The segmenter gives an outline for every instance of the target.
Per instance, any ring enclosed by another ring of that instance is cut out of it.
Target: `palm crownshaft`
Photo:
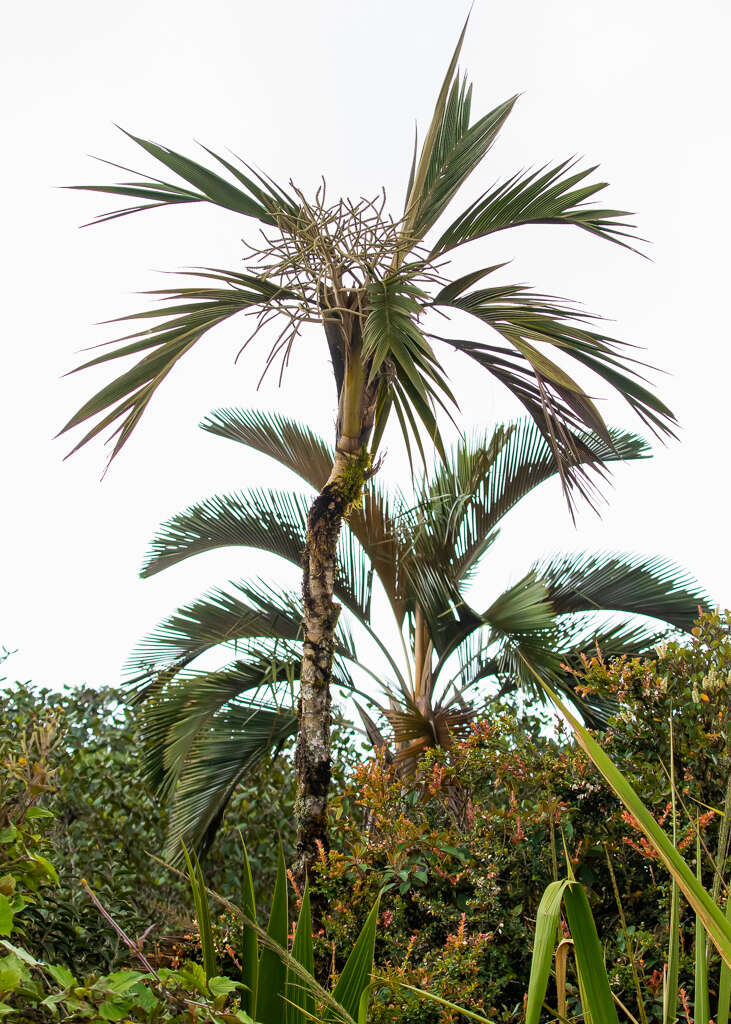
[[[255,313],[258,330],[280,324],[265,369],[279,359],[284,370],[294,341],[309,323],[322,325],[337,387],[338,409],[333,460],[309,513],[303,571],[303,643],[298,751],[301,870],[316,857],[316,840],[327,843],[324,819],[329,773],[329,695],[338,611],[334,598],[338,536],[343,519],[357,502],[390,414],[396,415],[410,457],[413,443],[424,455],[422,433],[445,455],[437,418],[438,407],[455,410],[455,400],[432,343],[446,344],[476,362],[522,402],[550,446],[567,495],[592,495],[593,471],[603,467],[584,438],[586,430],[608,441],[610,435],[591,397],[546,351],[556,351],[585,367],[622,394],[642,420],[658,433],[670,433],[673,417],[656,395],[642,384],[623,345],[600,331],[597,321],[564,302],[517,285],[483,286],[500,267],[480,268],[454,281],[445,276],[445,257],[461,245],[511,227],[532,223],[569,224],[624,246],[629,235],[623,212],[592,205],[605,184],[587,182],[591,172],[567,163],[515,175],[484,194],[430,240],[456,193],[489,151],[514,104],[514,97],[472,123],[470,88],[456,70],[464,29],[440,92],[420,154],[414,153],[403,216],[392,217],[385,199],[328,202],[324,184],[311,200],[292,185],[287,190],[247,166],[206,150],[222,174],[156,143],[130,136],[150,156],[185,183],[181,186],[147,175],[123,183],[83,187],[131,199],[131,206],[97,218],[101,221],[160,206],[208,202],[264,225],[262,242],[250,248],[245,272],[209,269],[193,272],[194,284],[161,291],[163,305],[127,318],[141,327],[77,369],[132,356],[136,362],[85,403],[64,428],[88,427],[77,448],[111,427],[116,438],[112,458],[120,452],[158,389],[179,361],[217,325],[238,314]],[[436,336],[424,328],[431,310],[464,312],[493,333],[488,341]]]

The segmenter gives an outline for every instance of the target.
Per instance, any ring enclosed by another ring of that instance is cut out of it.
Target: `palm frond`
[[[181,848],[181,839],[189,847],[197,848],[208,844],[220,823],[226,806],[238,783],[246,773],[250,773],[296,732],[298,719],[294,708],[281,708],[240,699],[231,703],[209,720],[207,727],[197,732],[181,770],[169,812],[169,821],[165,852],[169,859],[175,860]]]
[[[262,647],[246,650],[241,657],[223,669],[212,672],[181,671],[174,674],[159,672],[149,683],[132,691],[131,700],[141,706],[141,726],[144,744],[143,773],[164,800],[170,798],[197,733],[208,725],[209,720],[230,702],[248,693],[248,700],[260,701],[260,691],[265,690],[271,704],[282,683],[289,683],[299,672],[299,653],[295,645],[280,642],[269,651]]]
[[[439,218],[461,186],[486,155],[516,101],[516,96],[502,104],[470,126],[472,88],[464,75],[460,80],[457,65],[467,25],[466,21],[439,94],[418,162],[415,153],[409,180],[403,230],[405,247],[409,248],[423,237]]]
[[[219,589],[212,590],[196,601],[183,607],[163,622],[139,644],[126,664],[130,674],[150,672],[159,667],[183,667],[205,651],[221,644],[256,638],[278,638],[284,640],[298,640],[301,636],[302,612],[300,595],[262,583],[256,585],[246,582],[231,585],[237,593],[233,594]],[[336,651],[348,656],[355,657],[352,640],[346,624],[342,619],[336,629]]]
[[[334,450],[308,427],[279,414],[256,410],[229,408],[215,410],[201,422],[201,428],[214,434],[243,444],[271,457],[306,481],[318,492],[322,490],[330,474],[334,459]]]
[[[482,616],[483,622],[491,627],[492,631],[505,635],[519,634],[550,630],[554,624],[554,609],[549,599],[548,588],[534,573],[530,572],[520,580],[505,590],[490,606]]]
[[[387,492],[374,480],[370,480],[364,488],[361,504],[350,512],[345,528],[353,533],[369,558],[373,570],[383,586],[399,627],[403,621],[406,597],[404,591],[403,573],[401,569],[402,553],[398,533],[398,501],[395,507]]]
[[[576,159],[570,159],[553,166],[517,173],[480,196],[446,229],[432,250],[432,257],[441,255],[458,246],[503,229],[528,224],[567,224],[577,226],[603,239],[631,248],[623,239],[633,238],[632,225],[622,219],[630,214],[626,211],[600,208],[589,204],[589,200],[607,187],[605,182],[582,184],[596,170],[596,166],[576,171]]]
[[[429,528],[416,534],[414,543],[421,557],[443,567],[455,582],[465,582],[496,537],[499,522],[511,508],[540,484],[559,472],[554,453],[535,423],[528,418],[498,426],[492,434],[461,439],[451,451],[447,460],[424,485],[419,511]],[[582,433],[577,436],[578,449],[592,460],[607,462],[645,458],[650,455],[650,448],[642,437],[610,427],[608,443],[597,435]]]
[[[195,161],[168,148],[119,130],[159,162],[192,187],[184,188],[144,174],[139,175],[140,179],[109,185],[92,185],[70,186],[74,189],[114,195],[145,201],[139,204],[97,216],[92,223],[100,223],[141,211],[168,205],[196,202],[209,202],[220,207],[254,218],[268,225],[277,225],[276,213],[297,214],[298,206],[294,199],[272,181],[252,171],[250,175],[245,174],[226,159],[203,147],[236,181],[236,185]],[[113,164],[126,172],[130,169]]]
[[[587,467],[601,471],[601,462],[591,460],[591,453],[583,450],[577,436],[586,429],[609,441],[608,430],[594,403],[581,386],[537,348],[536,344],[548,345],[589,368],[619,392],[640,418],[657,435],[672,435],[673,415],[657,397],[639,383],[640,376],[629,364],[637,361],[624,355],[625,344],[586,327],[596,319],[562,303],[557,299],[532,293],[524,286],[518,284],[466,292],[468,276],[444,288],[434,299],[434,305],[454,308],[469,313],[494,330],[507,342],[509,347],[447,338],[441,340],[474,359],[507,387],[526,408],[554,451],[558,470],[567,493],[574,486],[586,497],[591,497],[593,486]]]
[[[99,347],[117,346],[75,367],[74,372],[146,351],[144,356],[129,369],[105,386],[80,408],[61,430],[62,434],[98,416],[97,422],[72,449],[72,454],[101,432],[121,420],[109,439],[117,438],[109,461],[117,455],[128,439],[158,388],[183,356],[210,330],[237,313],[268,303],[277,290],[269,281],[226,271],[209,271],[190,274],[197,277],[214,278],[230,287],[222,288],[195,287],[160,290],[150,293],[162,296],[175,304],[119,318],[124,321],[150,317],[161,320],[155,326],[125,336]]]
[[[710,601],[692,576],[668,559],[606,553],[601,554],[563,555],[535,564],[532,570],[546,587],[550,601],[557,614],[601,610],[628,612],[660,619],[682,630],[690,631],[701,610],[710,610]]]
[[[141,574],[145,578],[198,553],[228,546],[246,546],[268,551],[300,566],[306,542],[307,520],[309,499],[293,492],[257,489],[233,494],[214,496],[191,507],[163,524],[153,541]],[[357,617],[369,617],[373,573],[364,552],[351,533],[345,529],[339,537],[335,593]]]
[[[467,604],[456,586],[442,568],[422,559],[413,557],[404,561],[409,595],[421,608],[428,626],[430,639],[441,662],[464,636],[481,625],[482,620]]]
[[[464,576],[465,548],[473,544],[474,512],[471,508],[477,494],[493,476],[493,468],[500,453],[515,429],[515,425],[499,425],[492,434],[461,439],[447,454],[431,477],[424,476],[417,486],[417,502],[401,520],[409,532],[409,541],[415,557],[441,569],[457,584]],[[494,531],[480,538],[486,548],[496,535]]]
[[[435,405],[445,407],[445,400],[455,407],[456,403],[447,383],[446,378],[429,344],[416,323],[428,296],[403,274],[395,274],[385,279],[372,281],[368,287],[368,304],[369,312],[363,327],[363,358],[371,367],[371,379],[376,379],[382,372],[387,359],[393,368],[391,385],[402,412],[408,412],[412,424],[415,418],[421,422],[430,440],[442,456],[444,448],[434,411]],[[413,426],[411,431],[422,452],[418,431]]]
[[[459,669],[449,681],[455,692],[460,693],[486,678],[497,677],[499,664],[495,656],[495,638],[491,633],[489,627],[484,626],[470,632],[455,648],[454,653],[458,660]]]
[[[172,800],[168,853],[177,853],[181,836],[189,846],[211,838],[240,775],[229,776],[222,770],[227,754],[225,743],[226,729],[233,723],[230,752],[232,765],[242,764],[248,770],[296,731],[293,706],[302,658],[302,643],[276,639],[248,642],[238,659],[218,672],[202,672],[186,669],[173,673],[161,672],[132,692],[131,699],[142,706],[143,772],[162,798]],[[208,758],[214,741],[218,749],[219,777],[208,793],[204,770],[199,777],[195,776],[202,750]],[[341,687],[352,690],[354,683],[343,657],[335,655],[332,678]],[[247,709],[241,730],[238,716],[241,708]]]

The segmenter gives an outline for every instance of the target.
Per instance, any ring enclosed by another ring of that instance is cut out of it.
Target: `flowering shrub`
[[[560,727],[548,731],[541,717],[503,712],[477,724],[471,735],[448,751],[433,751],[423,758],[413,779],[404,780],[379,758],[355,769],[350,787],[332,806],[334,850],[318,881],[331,898],[326,940],[345,948],[380,887],[384,892],[376,960],[394,976],[499,1020],[517,1020],[522,1014],[538,900],[549,880],[564,873],[564,843],[577,879],[586,885],[616,992],[631,1010],[635,1002],[631,963],[637,968],[650,1020],[662,1018],[662,969],[666,957],[669,885],[665,871],[652,861],[638,832],[592,766]],[[610,666],[599,657],[585,664],[582,684],[622,703],[601,742],[618,767],[629,775],[648,807],[669,828],[670,783],[660,764],[670,765],[669,714],[673,716],[675,770],[678,781],[678,845],[688,846],[698,826],[710,852],[717,850],[722,816],[712,811],[728,801],[731,648],[729,616],[705,615],[688,644],[668,643],[658,661],[625,658]],[[373,1019],[387,1024],[449,1020],[448,1012],[405,999],[384,997]],[[608,858],[628,925],[622,930]],[[686,949],[691,950],[692,915],[686,910]],[[713,867],[707,862],[702,872],[710,888]]]

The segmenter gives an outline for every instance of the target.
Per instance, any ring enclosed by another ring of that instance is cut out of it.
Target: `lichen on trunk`
[[[336,548],[342,523],[350,508],[359,500],[368,471],[367,452],[354,454],[336,451],[332,472],[328,481],[310,508],[303,568],[303,654],[299,706],[299,728],[295,760],[298,781],[297,812],[297,853],[295,872],[302,880],[320,857],[326,857],[328,852],[327,807],[331,773],[330,738],[331,699],[330,686],[335,648],[335,633],[341,606],[334,600],[334,584],[337,567]]]

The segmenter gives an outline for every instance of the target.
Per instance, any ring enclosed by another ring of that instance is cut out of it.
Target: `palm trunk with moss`
[[[298,790],[296,809],[297,841],[296,875],[302,880],[317,861],[328,854],[327,806],[331,775],[330,720],[332,667],[335,651],[335,632],[341,607],[334,599],[334,586],[337,568],[336,549],[341,526],[350,509],[358,502],[370,470],[370,460],[367,446],[374,422],[378,384],[368,380],[368,368],[362,357],[362,336],[359,316],[355,315],[351,319],[326,322],[326,329],[339,395],[339,408],[336,432],[336,450],[330,477],[309,510],[306,548],[303,561],[303,655],[299,709],[299,727],[295,761]]]

